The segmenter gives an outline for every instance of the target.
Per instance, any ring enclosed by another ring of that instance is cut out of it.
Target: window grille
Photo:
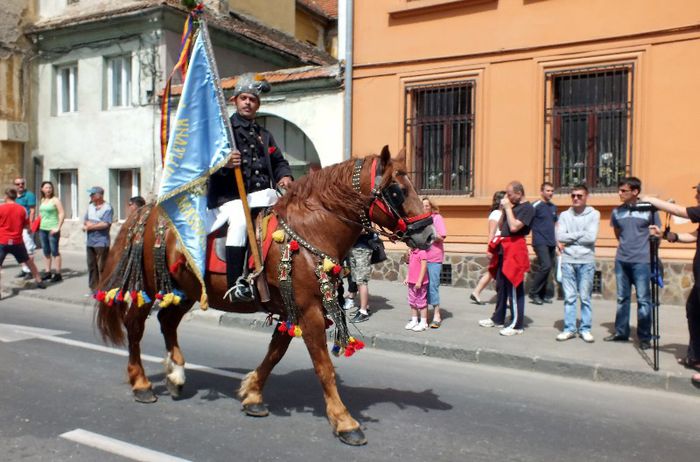
[[[405,109],[405,133],[411,150],[413,166],[412,178],[417,188],[424,194],[473,194],[474,144],[474,115],[475,81],[463,81],[441,84],[411,87],[406,90]]]
[[[564,72],[554,72],[546,74],[547,94],[545,121],[547,145],[545,159],[545,179],[551,181],[559,191],[567,190],[577,183],[586,183],[593,192],[615,192],[618,180],[630,174],[631,166],[633,88],[633,64],[615,66],[572,70]]]
[[[594,274],[593,284],[592,289],[592,293],[595,294],[602,294],[603,292],[602,271],[595,271]]]
[[[441,269],[440,276],[440,285],[446,285],[451,286],[452,284],[452,264],[443,264]]]

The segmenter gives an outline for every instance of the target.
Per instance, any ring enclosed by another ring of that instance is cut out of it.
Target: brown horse
[[[422,203],[406,173],[403,149],[397,159],[392,159],[386,146],[380,156],[373,155],[360,160],[351,160],[322,169],[298,180],[276,204],[274,211],[308,248],[304,246],[294,253],[292,274],[293,296],[298,315],[297,322],[323,389],[328,419],[335,434],[346,444],[361,445],[367,442],[358,422],[352,417],[339,397],[336,385],[334,368],[329,355],[326,336],[326,316],[318,277],[319,255],[308,249],[315,249],[337,261],[343,260],[362,231],[362,223],[368,225],[367,217],[376,224],[395,231],[395,235],[410,246],[426,248],[433,239],[432,220],[422,212]],[[201,296],[201,286],[193,272],[184,265],[172,265],[181,259],[174,233],[168,230],[165,235],[167,262],[173,282],[185,294],[182,303],[158,310],[158,316],[167,352],[165,360],[166,384],[173,395],[178,395],[185,380],[184,368],[185,360],[177,341],[177,328],[183,316]],[[139,345],[151,307],[149,303],[139,308],[136,304],[116,303],[111,306],[103,301],[97,301],[96,323],[105,341],[123,345],[125,325],[129,352],[128,375],[135,398],[138,402],[155,402],[156,398],[141,362]],[[205,279],[210,305],[224,311],[245,313],[266,311],[286,320],[288,314],[279,285],[278,270],[283,246],[272,245],[265,261],[265,272],[270,283],[271,300],[267,303],[230,303],[222,297],[227,289],[225,275],[207,274]],[[132,217],[121,230],[110,252],[100,287],[105,290],[123,252],[136,227],[142,226],[143,251],[142,264],[144,291],[155,301],[154,248],[156,244],[157,213],[151,213],[146,220],[142,214]],[[272,370],[285,354],[292,337],[275,329],[266,355],[260,365],[245,377],[238,391],[244,412],[255,417],[269,414],[263,401],[262,390]]]

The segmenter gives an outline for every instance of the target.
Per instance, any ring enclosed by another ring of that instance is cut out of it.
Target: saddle
[[[250,248],[250,241],[248,248],[244,278],[251,278],[258,291],[253,291],[255,299],[263,303],[269,301],[269,290],[264,267],[264,263],[272,243],[272,235],[278,225],[278,221],[276,215],[272,213],[271,209],[268,209],[258,215],[255,221],[255,232],[256,240],[255,244],[259,250],[262,263],[260,274],[250,274],[255,272],[255,263]],[[228,226],[224,226],[207,236],[206,266],[206,272],[216,274],[226,274],[226,237]]]

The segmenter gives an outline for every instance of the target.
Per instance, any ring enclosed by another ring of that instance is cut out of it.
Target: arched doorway
[[[307,174],[311,169],[320,168],[321,164],[316,150],[312,142],[300,128],[291,122],[279,117],[271,115],[262,115],[256,119],[259,124],[271,132],[279,147],[283,150],[285,157],[290,164],[294,177],[297,178]]]

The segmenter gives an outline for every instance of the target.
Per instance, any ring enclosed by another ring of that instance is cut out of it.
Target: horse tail
[[[124,345],[125,341],[124,321],[129,307],[129,303],[123,303],[117,288],[122,292],[130,290],[125,279],[130,272],[138,272],[142,278],[143,272],[142,262],[143,254],[143,234],[145,222],[154,206],[150,204],[142,207],[125,222],[120,230],[114,243],[110,249],[100,280],[96,297],[95,325],[99,331],[104,342],[116,345]]]
[[[109,303],[98,296],[96,303],[95,324],[100,333],[103,342],[118,345],[124,345],[125,341],[124,323],[124,319],[127,307],[122,303]],[[100,280],[98,293],[111,289],[106,285],[117,269],[121,255],[127,243],[130,228],[136,224],[133,218],[124,223],[120,230],[114,243],[110,249]]]

